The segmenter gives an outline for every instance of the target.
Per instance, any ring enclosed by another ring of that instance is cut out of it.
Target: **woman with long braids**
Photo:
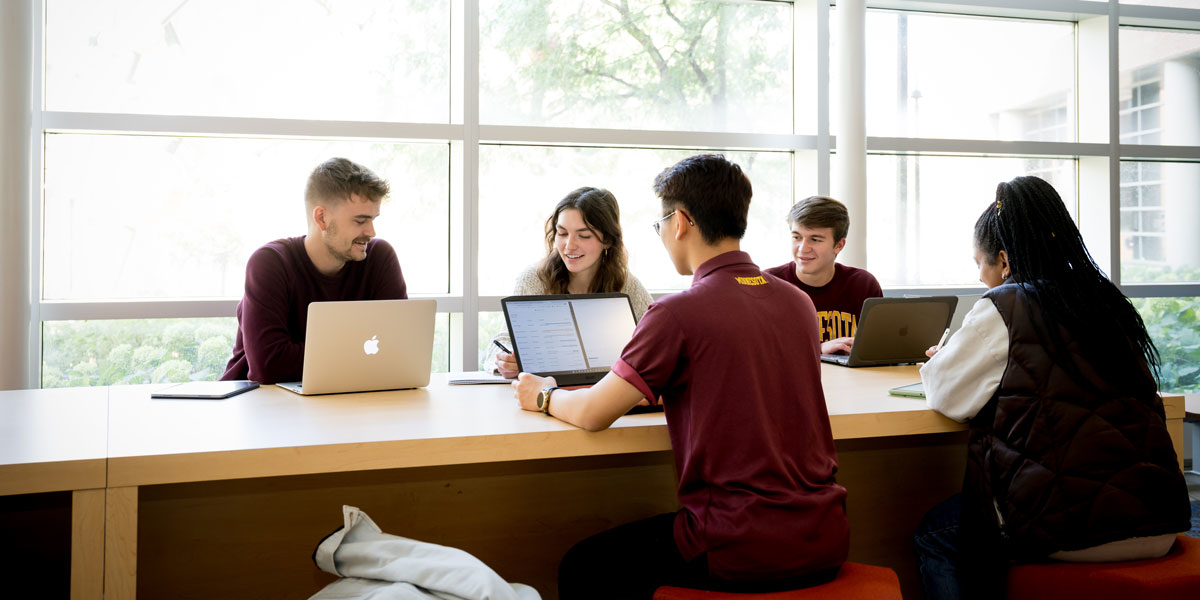
[[[1166,425],[1163,406],[1157,390],[1158,353],[1137,312],[1118,288],[1098,269],[1058,194],[1046,181],[1027,175],[1002,184],[974,227],[975,257],[982,282],[990,288],[967,315],[959,332],[921,368],[928,406],[969,426],[968,459],[963,491],[929,512],[913,538],[926,599],[1003,597],[1008,564],[1034,561],[1109,562],[1160,557],[1169,551],[1178,533],[1191,527],[1188,493]]]

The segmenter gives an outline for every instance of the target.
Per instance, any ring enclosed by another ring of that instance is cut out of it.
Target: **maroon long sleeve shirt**
[[[302,372],[308,308],[310,302],[327,301],[407,299],[406,287],[396,253],[386,241],[377,238],[368,242],[366,260],[348,262],[337,274],[330,276],[321,274],[308,256],[304,246],[304,235],[270,242],[254,252],[247,263],[244,296],[237,309],[239,327],[233,353],[221,380],[248,379],[267,384],[285,381],[300,381]]]

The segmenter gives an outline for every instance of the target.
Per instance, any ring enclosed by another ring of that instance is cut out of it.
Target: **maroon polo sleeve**
[[[397,255],[393,247],[384,240],[377,238],[371,252],[371,260],[373,268],[371,286],[373,292],[370,299],[380,300],[401,299],[407,299],[407,289]]]
[[[636,388],[653,403],[670,387],[676,375],[679,359],[682,354],[685,341],[682,328],[676,325],[675,316],[660,302],[650,306],[636,327],[631,340],[623,350],[621,356],[612,368],[613,372]]]
[[[287,323],[290,305],[287,267],[276,249],[264,247],[256,251],[247,262],[241,326],[243,335],[242,340],[248,368],[247,378],[265,384],[301,380],[305,344],[292,342]]]

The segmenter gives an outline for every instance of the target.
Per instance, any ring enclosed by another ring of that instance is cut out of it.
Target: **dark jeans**
[[[913,542],[917,566],[926,600],[944,600],[1004,598],[1008,565],[996,539],[993,543],[962,534],[962,496],[957,494],[933,508],[925,515],[914,534]]]
[[[595,599],[616,600],[649,600],[660,585],[728,592],[765,592],[798,589],[825,583],[835,578],[838,568],[784,580],[765,582],[731,582],[709,578],[706,557],[702,555],[689,562],[683,559],[674,540],[675,513],[667,513],[623,525],[583,540],[568,551],[559,566],[559,600]]]

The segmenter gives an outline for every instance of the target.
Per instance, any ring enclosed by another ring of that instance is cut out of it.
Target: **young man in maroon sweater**
[[[822,354],[849,353],[851,348],[864,301],[868,298],[882,296],[881,286],[873,275],[864,269],[846,266],[836,262],[836,257],[844,248],[849,227],[849,216],[846,207],[835,199],[822,196],[812,196],[795,204],[789,212],[788,223],[791,229],[793,261],[764,271],[794,285],[809,295],[817,311]]]
[[[651,304],[611,372],[592,388],[573,390],[557,389],[554,379],[521,373],[512,387],[522,409],[541,411],[589,431],[602,430],[644,398],[662,399],[675,458],[681,510],[628,524],[586,539],[566,554],[559,568],[559,597],[565,600],[581,598],[651,598],[656,587],[666,585],[733,591],[768,591],[804,587],[832,580],[848,553],[845,490],[835,482],[837,460],[820,379],[816,314],[810,299],[788,283],[764,274],[739,247],[746,225],[752,185],[738,166],[717,155],[698,155],[685,159],[658,176],[653,187],[662,200],[662,217],[653,224],[679,274],[694,274],[692,287]]]
[[[373,223],[380,213],[380,203],[390,192],[388,183],[368,169],[344,158],[333,158],[317,166],[308,178],[305,198],[308,226],[308,235],[272,241],[255,251],[247,263],[244,296],[237,309],[239,326],[233,354],[221,379],[251,379],[265,384],[301,380],[308,308],[310,302],[322,301],[407,299],[406,287],[396,253],[388,243],[375,237]]]

